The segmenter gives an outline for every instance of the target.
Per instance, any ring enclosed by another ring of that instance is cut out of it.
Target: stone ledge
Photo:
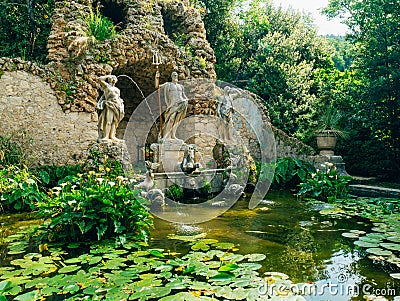
[[[375,197],[397,198],[400,198],[400,189],[395,189],[376,186],[364,185],[350,185],[351,194],[352,193],[358,196]]]

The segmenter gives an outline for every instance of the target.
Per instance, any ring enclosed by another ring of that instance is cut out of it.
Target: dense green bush
[[[117,177],[112,180],[106,178],[92,171],[85,174],[80,174],[69,181],[65,182],[51,190],[49,201],[39,204],[39,214],[47,221],[40,227],[41,239],[52,241],[75,241],[100,239],[117,236],[122,242],[127,234],[135,235],[136,239],[146,241],[149,234],[149,230],[152,225],[152,220],[147,208],[143,206],[146,202],[140,195],[140,191],[131,189],[127,180],[121,176]]]
[[[47,42],[51,27],[51,18],[54,8],[54,0],[38,0],[34,1],[18,0],[5,0],[0,2],[0,39],[1,43],[0,52],[0,56],[11,57],[20,57],[24,59],[38,61],[43,63],[46,62],[47,50]]]
[[[25,133],[12,133],[8,135],[0,136],[0,169],[13,165],[21,166],[26,163],[27,159],[27,155],[24,150],[24,146],[26,147],[27,144],[30,143],[29,138],[26,137]]]
[[[21,212],[34,210],[39,202],[46,198],[45,194],[39,190],[37,178],[25,168],[20,168],[16,166],[9,166],[9,167],[0,171],[0,198],[2,210],[9,212]]]
[[[275,170],[272,182],[272,188],[278,189],[285,188],[292,188],[297,186],[301,182],[305,181],[306,176],[316,171],[314,167],[311,163],[298,159],[288,158],[277,158],[275,166]],[[259,174],[263,166],[256,162],[257,169]],[[266,166],[267,170],[270,170],[270,166]]]
[[[40,166],[32,171],[41,181],[41,188],[48,189],[59,185],[64,182],[68,181],[82,171],[82,166],[78,164],[79,165],[60,165],[62,166],[48,165]]]
[[[308,198],[315,199],[331,203],[336,202],[336,200],[341,199],[348,197],[349,189],[349,183],[352,177],[344,176],[339,176],[336,167],[331,163],[327,163],[321,166],[326,170],[318,171],[307,178],[305,182],[300,183],[300,189],[297,196]]]
[[[93,37],[97,40],[101,41],[112,38],[115,36],[116,32],[115,26],[111,20],[104,16],[98,11],[95,12],[91,11],[87,17],[84,20],[88,27],[87,35]]]
[[[177,201],[181,200],[184,194],[183,188],[181,186],[174,184],[167,189],[166,193],[166,197],[175,201]]]

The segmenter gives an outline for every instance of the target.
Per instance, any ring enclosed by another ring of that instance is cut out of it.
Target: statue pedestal
[[[176,172],[178,164],[183,161],[185,143],[181,140],[177,139],[164,139],[158,143],[152,144],[151,148],[154,152],[154,163],[158,163],[160,164],[158,172]]]
[[[91,144],[88,149],[88,156],[87,160],[85,164],[89,167],[93,167],[101,165],[105,165],[109,161],[113,167],[115,162],[119,162],[124,170],[128,171],[132,169],[129,155],[127,146],[124,140],[119,141],[115,141],[104,143],[99,142]]]

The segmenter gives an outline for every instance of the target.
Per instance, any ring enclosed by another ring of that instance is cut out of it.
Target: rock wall
[[[37,67],[38,76],[24,70],[7,71],[3,73],[0,79],[0,118],[1,122],[0,135],[9,135],[23,132],[28,138],[32,140],[32,144],[26,146],[25,150],[33,160],[34,165],[48,165],[73,164],[83,159],[86,155],[88,145],[97,139],[97,124],[91,113],[83,112],[75,112],[65,113],[58,104],[56,95],[50,84],[44,80],[46,72]]]
[[[118,136],[122,138],[131,115],[144,98],[156,90],[154,82],[156,68],[153,62],[153,56],[157,51],[162,62],[159,67],[161,84],[170,80],[171,71],[178,72],[180,80],[202,78],[215,79],[216,75],[214,70],[215,56],[206,38],[206,32],[199,12],[190,5],[189,1],[175,0],[77,0],[73,1],[56,1],[54,13],[52,17],[52,29],[48,42],[48,63],[45,67],[18,59],[0,58],[0,91],[6,91],[0,95],[0,115],[2,122],[0,129],[0,135],[25,131],[35,142],[29,151],[36,152],[36,164],[57,164],[76,163],[85,158],[88,145],[97,139],[97,117],[95,107],[99,94],[98,76],[109,74],[118,75],[118,86],[125,104],[125,117],[118,130]],[[218,134],[214,124],[200,118],[187,120],[181,129],[181,133],[200,132],[205,134],[187,138],[189,143],[198,143],[203,154],[203,162],[212,162],[212,151]],[[117,24],[118,34],[112,39],[101,41],[91,39],[87,33],[88,27],[84,20],[97,9]],[[278,156],[302,157],[312,154],[312,150],[275,129]],[[202,93],[192,98],[189,106],[188,115],[216,116],[216,102]],[[253,134],[240,129],[248,147],[254,153],[259,153],[259,147]],[[158,139],[155,126],[147,142],[151,143]],[[136,158],[143,157],[145,145],[139,145]],[[78,41],[86,41],[79,47]]]

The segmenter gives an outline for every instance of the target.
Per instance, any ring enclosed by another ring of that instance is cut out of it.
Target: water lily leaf
[[[8,294],[13,295],[17,295],[22,291],[22,287],[19,285],[12,287],[11,289],[7,291]]]
[[[368,253],[379,256],[388,256],[392,255],[392,252],[387,250],[384,250],[380,248],[370,248],[366,250]]]
[[[153,250],[149,250],[149,254],[156,257],[160,258],[164,258],[166,256],[161,252],[165,251],[161,249],[160,250],[156,249],[151,249]]]
[[[400,236],[390,236],[386,238],[388,239],[386,240],[392,241],[390,242],[400,243]]]
[[[173,235],[168,235],[169,240],[170,239],[179,240],[187,242],[193,242],[206,237],[207,234],[205,233],[199,233],[201,234],[185,236],[172,234]]]
[[[279,278],[283,280],[285,280],[289,279],[289,276],[283,273],[279,272],[265,272],[264,275],[266,275],[268,277],[275,277]]]
[[[235,245],[233,243],[219,242],[220,243],[216,243],[212,245],[218,249],[224,250],[228,250],[234,248]]]
[[[379,247],[379,243],[374,243],[366,241],[358,240],[359,241],[355,241],[354,244],[360,247],[367,248],[374,248]]]
[[[191,246],[191,249],[195,251],[201,250],[204,251],[208,251],[210,248],[211,247],[207,244],[201,241],[199,242],[198,242]]]
[[[261,261],[266,259],[266,255],[264,254],[247,254],[245,257],[249,260],[247,261],[254,262]]]
[[[318,212],[322,215],[330,215],[345,214],[346,212],[340,208],[326,208],[328,209],[323,209]]]
[[[69,284],[71,285],[64,286],[63,289],[64,292],[73,294],[74,293],[78,292],[80,289],[80,287],[76,284]]]
[[[370,243],[376,243],[378,244],[383,241],[381,240],[383,239],[375,237],[363,236],[364,237],[360,237],[359,240],[362,241]]]
[[[366,234],[366,232],[361,230],[351,230],[348,232],[357,234],[362,235]]]
[[[56,293],[59,293],[60,292],[59,288],[53,287],[44,287],[41,291],[41,295],[46,296],[51,296]]]
[[[235,275],[229,272],[221,272],[216,275],[210,278],[211,281],[223,281],[230,280],[235,277]]]
[[[230,253],[225,253],[223,256],[223,257],[225,261],[229,261],[235,263],[239,262],[249,257],[240,254]]]
[[[14,298],[14,300],[19,301],[34,301],[40,299],[40,294],[36,291],[32,291],[18,296]]]
[[[230,272],[235,270],[239,268],[239,266],[235,264],[225,264],[219,268],[218,271],[221,272]]]
[[[239,263],[238,265],[245,270],[258,270],[263,267],[262,266],[262,265],[255,263]]]
[[[381,243],[380,246],[386,249],[397,251],[400,251],[400,244],[394,243]]]
[[[59,269],[58,272],[59,273],[63,274],[73,272],[80,269],[82,267],[75,265],[67,265],[69,266],[65,266]]]
[[[75,249],[79,248],[81,244],[78,242],[72,242],[74,243],[70,243],[66,246],[71,249]]]
[[[359,234],[348,232],[343,233],[341,234],[343,237],[355,239],[359,238]]]
[[[164,297],[158,300],[161,301],[199,301],[214,300],[210,298],[205,296],[203,296],[197,297],[190,293],[186,292],[181,292],[174,295]]]
[[[12,285],[11,281],[3,281],[1,282],[0,283],[0,292],[3,292],[10,288]]]

